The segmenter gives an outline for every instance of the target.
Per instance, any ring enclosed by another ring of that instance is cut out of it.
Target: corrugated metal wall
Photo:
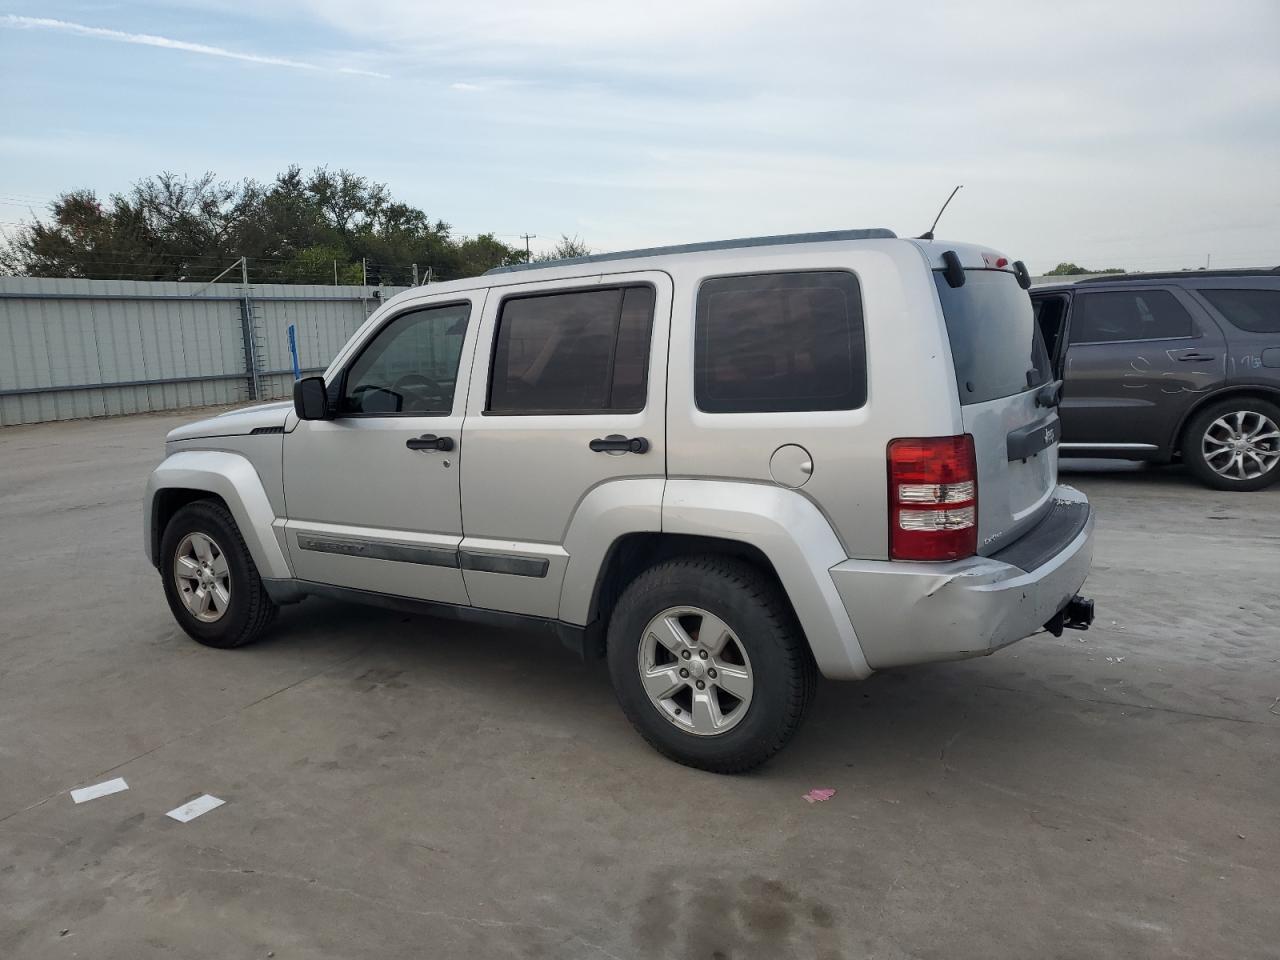
[[[239,285],[0,277],[0,426],[247,401],[252,398],[244,332],[244,289]],[[370,287],[263,284],[248,288],[252,323],[251,346],[256,368],[259,399],[289,396],[293,384],[286,326],[295,323],[302,370],[321,370],[380,301],[367,296]],[[384,298],[404,288],[382,288]]]

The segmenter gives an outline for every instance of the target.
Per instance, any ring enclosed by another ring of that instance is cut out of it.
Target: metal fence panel
[[[256,370],[248,371],[242,314],[246,289],[236,284],[205,285],[192,283],[0,277],[0,426],[231,403],[249,399],[254,384],[261,400],[289,396],[293,384],[286,328],[296,323],[300,365],[304,371],[322,369],[379,303],[368,287],[268,284],[253,285],[247,291],[252,320],[251,346]],[[382,288],[383,298],[404,288]]]

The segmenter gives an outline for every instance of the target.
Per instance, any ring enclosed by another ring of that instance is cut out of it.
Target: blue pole
[[[287,330],[289,348],[292,361],[293,373],[296,380],[300,379],[301,374],[297,347],[296,328],[294,324],[289,324]]]

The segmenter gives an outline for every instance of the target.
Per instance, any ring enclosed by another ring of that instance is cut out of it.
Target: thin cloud
[[[195,43],[149,34],[133,33],[49,18],[39,18],[6,14],[0,21],[0,25],[16,28],[58,30],[76,35],[218,57],[252,63],[312,71],[330,72],[390,79],[388,74],[348,67],[332,68],[293,59],[240,52],[210,45]]]
[[[450,89],[461,92],[478,92],[484,89],[481,85],[465,82],[455,82],[450,85]]]

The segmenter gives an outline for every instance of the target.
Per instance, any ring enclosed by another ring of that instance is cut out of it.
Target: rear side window
[[[1015,395],[1046,383],[1050,376],[1050,364],[1029,296],[1020,286],[1014,274],[998,270],[965,270],[965,284],[952,288],[940,270],[933,274],[948,333],[961,404],[975,404]]]
[[[726,277],[704,281],[697,295],[695,341],[695,402],[701,411],[722,413],[846,410],[858,408],[866,402],[867,381],[862,307],[858,281],[852,273],[835,271],[764,274]]]
[[[1169,291],[1147,289],[1119,292],[1080,293],[1074,297],[1069,339],[1072,344],[1171,339],[1192,337],[1195,332],[1190,314]]]
[[[1244,331],[1255,333],[1280,333],[1280,290],[1248,289],[1199,289],[1199,293],[1206,299],[1234,326]]]
[[[499,317],[491,373],[488,412],[502,414],[562,413],[567,414],[612,411],[637,411],[645,407],[650,342],[655,298],[652,286],[632,286],[510,298],[503,303]]]

